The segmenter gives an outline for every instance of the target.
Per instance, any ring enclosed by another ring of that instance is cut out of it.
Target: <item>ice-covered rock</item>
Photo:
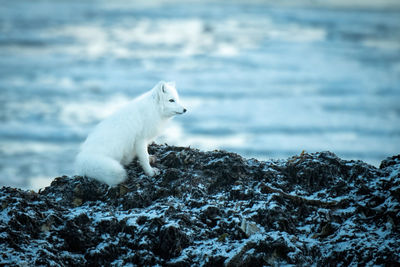
[[[255,266],[284,264],[307,265],[313,264],[348,265],[354,263],[365,265],[395,265],[400,263],[400,156],[385,159],[379,169],[359,161],[344,161],[328,151],[310,154],[306,153],[284,160],[263,162],[222,151],[202,152],[195,149],[162,145],[151,145],[149,151],[157,157],[155,165],[162,171],[158,177],[147,177],[135,162],[128,166],[129,179],[125,183],[113,188],[89,178],[64,176],[55,178],[51,185],[38,193],[5,187],[0,190],[0,265],[104,266],[139,265],[188,266],[192,265],[215,266]]]

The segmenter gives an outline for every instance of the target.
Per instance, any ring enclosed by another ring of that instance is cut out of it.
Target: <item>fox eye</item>
[[[175,100],[174,99],[170,99],[169,102],[175,102]]]

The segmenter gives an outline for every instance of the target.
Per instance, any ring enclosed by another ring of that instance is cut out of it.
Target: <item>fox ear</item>
[[[156,85],[152,90],[152,94],[154,99],[159,102],[160,102],[162,98],[164,93],[166,92],[165,83],[164,81],[159,81]]]
[[[165,89],[166,83],[163,81],[161,81],[159,87],[160,87],[160,91],[163,93],[167,92],[166,91]]]

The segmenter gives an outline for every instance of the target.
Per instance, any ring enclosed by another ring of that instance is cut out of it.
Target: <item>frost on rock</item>
[[[400,156],[394,156],[383,161],[379,169],[359,161],[345,161],[329,152],[308,154],[304,153],[286,160],[261,162],[253,159],[245,159],[236,154],[221,151],[203,152],[194,149],[152,144],[148,150],[157,157],[155,165],[162,171],[158,177],[146,177],[135,161],[127,167],[129,178],[126,182],[113,188],[89,178],[64,176],[55,178],[51,185],[39,193],[4,187],[0,191],[0,265],[103,266],[140,265],[181,266],[199,265],[204,266],[254,266],[288,264],[299,265],[395,265],[400,263]]]

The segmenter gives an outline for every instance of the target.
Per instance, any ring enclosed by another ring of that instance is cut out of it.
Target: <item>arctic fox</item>
[[[179,98],[175,87],[175,83],[160,81],[153,89],[134,99],[125,106],[98,124],[93,131],[88,136],[76,158],[75,166],[77,174],[93,178],[106,183],[111,186],[121,183],[127,178],[127,174],[123,166],[129,164],[136,156],[140,164],[147,175],[152,176],[159,174],[159,170],[150,166],[148,150],[148,143],[160,133],[167,121],[175,115],[185,113],[186,109],[180,104]]]

